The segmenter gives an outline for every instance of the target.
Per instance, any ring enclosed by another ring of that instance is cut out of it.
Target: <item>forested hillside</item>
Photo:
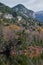
[[[0,65],[43,65],[43,23],[39,22],[39,21],[34,19],[34,18],[27,17],[24,15],[23,15],[20,13],[14,10],[9,8],[10,7],[3,5],[5,4],[0,3]]]

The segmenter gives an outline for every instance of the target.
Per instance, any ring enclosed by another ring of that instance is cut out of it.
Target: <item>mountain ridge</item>
[[[43,11],[39,11],[35,13],[36,19],[40,21],[41,22],[43,22]]]
[[[11,9],[15,10],[15,11],[20,13],[21,14],[26,16],[27,17],[34,18],[34,11],[27,9],[24,5],[20,4],[19,4],[15,6]]]
[[[32,18],[37,20],[41,22],[43,22],[43,11],[35,12],[31,10],[26,8],[23,4],[19,4],[11,8],[2,3],[0,3],[0,12],[6,13],[10,13],[11,14],[15,17],[16,16],[20,16],[18,15],[23,16],[27,18]]]

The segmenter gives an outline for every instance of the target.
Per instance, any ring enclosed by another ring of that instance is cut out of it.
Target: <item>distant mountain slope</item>
[[[3,13],[7,13],[13,15],[13,17],[22,16],[24,18],[34,18],[32,19],[36,18],[34,19],[41,21],[39,22],[43,22],[43,11],[35,12],[26,8],[24,5],[20,4],[17,4],[19,5],[12,7],[14,8],[11,8],[2,3],[0,3],[0,14]]]
[[[43,11],[40,11],[35,13],[36,17],[36,19],[40,21],[41,22],[43,22]]]
[[[13,15],[14,17],[18,15],[17,14],[14,10],[13,12],[13,9],[9,7],[2,3],[0,3],[0,12],[4,13],[8,13]]]
[[[14,10],[19,13],[19,14],[24,15],[27,17],[32,18],[34,18],[34,11],[30,10],[27,9],[24,5],[20,4],[18,4],[18,5],[12,8]]]
[[[12,9],[11,8],[7,6],[2,3],[0,3],[0,11],[5,13],[6,12],[11,13],[12,11]]]

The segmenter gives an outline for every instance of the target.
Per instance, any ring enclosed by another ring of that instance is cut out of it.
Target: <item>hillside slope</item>
[[[34,11],[27,9],[24,5],[20,4],[17,5],[12,8],[14,10],[20,14],[25,16],[29,18],[34,18]]]
[[[36,19],[40,21],[41,22],[43,22],[43,11],[40,11],[35,13],[36,17]]]

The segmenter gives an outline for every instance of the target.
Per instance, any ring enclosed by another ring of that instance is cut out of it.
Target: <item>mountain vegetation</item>
[[[38,21],[38,20],[35,19],[33,15],[34,15],[34,12],[30,10],[29,10],[22,5],[20,4],[12,8],[9,7],[1,3],[0,4],[0,65],[43,65],[43,23]]]
[[[43,11],[38,11],[40,12],[36,12],[36,13],[35,16],[36,14],[36,19],[40,21],[41,22],[43,22]]]
[[[20,14],[25,16],[29,18],[34,18],[34,11],[30,10],[27,9],[24,5],[20,4],[19,4],[11,9],[16,10],[14,11],[18,12],[18,16]]]

